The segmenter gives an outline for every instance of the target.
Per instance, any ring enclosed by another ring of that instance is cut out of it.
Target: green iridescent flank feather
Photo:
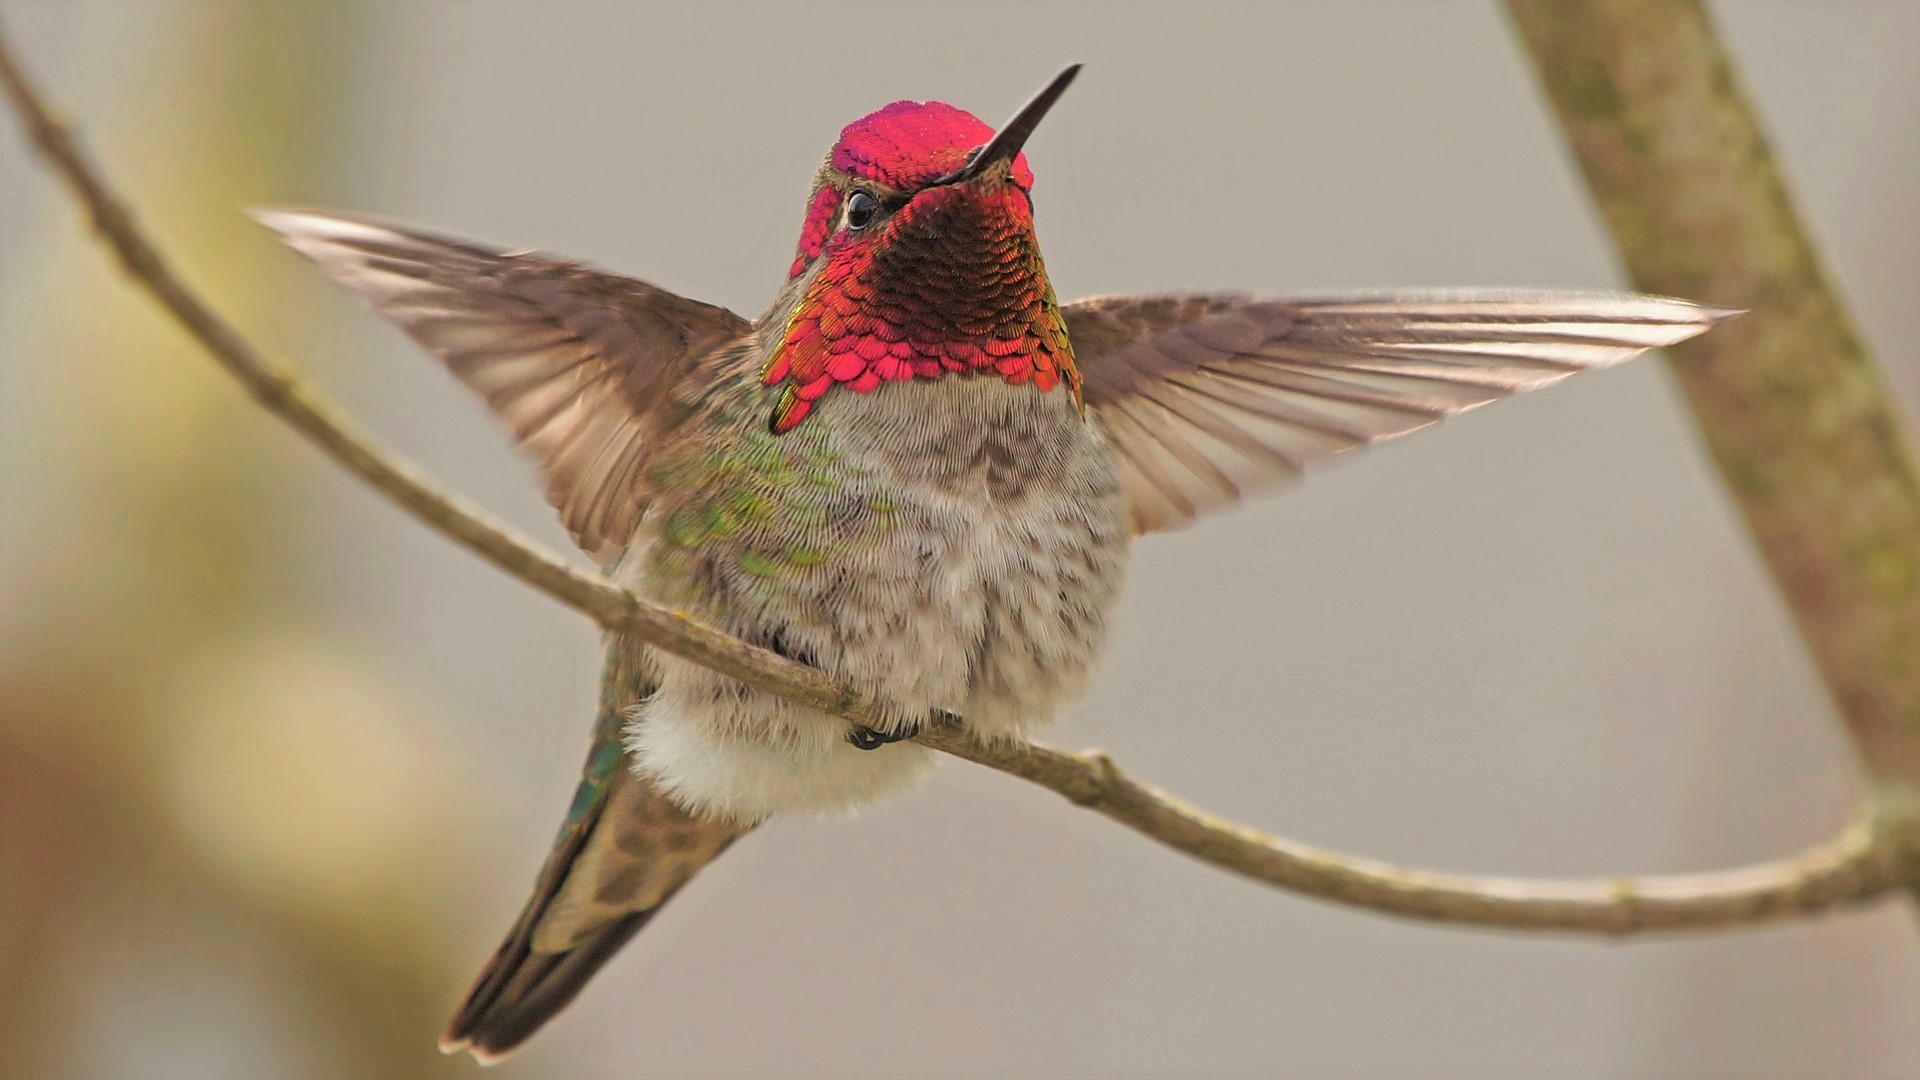
[[[846,553],[831,537],[834,519],[825,496],[841,490],[850,479],[843,456],[820,438],[777,438],[757,427],[730,441],[693,447],[657,464],[654,475],[660,488],[678,494],[661,520],[659,536],[666,542],[655,546],[648,557],[658,580],[696,582],[701,564],[730,566],[746,576],[745,592],[764,600],[791,574],[827,564]],[[766,392],[758,387],[744,387],[743,396],[753,400]],[[874,508],[884,525],[894,509],[889,505]],[[697,598],[708,604],[724,599],[705,594]]]
[[[785,558],[792,565],[803,568],[818,565],[826,561],[826,554],[818,549],[803,545],[795,544],[788,547],[785,552]]]
[[[742,554],[739,559],[740,566],[748,572],[758,577],[773,577],[778,575],[782,569],[781,565],[773,560],[756,552],[750,551]]]

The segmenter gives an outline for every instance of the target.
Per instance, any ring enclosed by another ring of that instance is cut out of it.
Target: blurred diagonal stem
[[[1508,11],[1634,285],[1646,290],[1750,309],[1753,313],[1666,354],[1702,435],[1820,671],[1878,800],[1890,815],[1909,822],[1920,801],[1920,489],[1896,406],[1797,214],[1790,193],[1736,72],[1700,0],[1507,0]]]
[[[1866,901],[1914,882],[1918,866],[1904,817],[1877,803],[1832,840],[1790,859],[1729,871],[1644,879],[1615,878],[1565,882],[1471,877],[1420,872],[1318,850],[1217,819],[1123,774],[1102,752],[1074,754],[1031,743],[980,743],[956,722],[935,717],[917,738],[926,745],[1040,785],[1198,860],[1304,895],[1403,917],[1513,929],[1607,934],[1723,928],[1818,913]],[[323,398],[250,344],[174,273],[29,84],[0,33],[0,85],[20,116],[30,141],[85,209],[94,228],[130,276],[261,403],[356,475],[431,526],[523,581],[599,623],[768,691],[864,724],[874,717],[859,693],[813,669],[737,640],[635,596],[600,576],[582,572],[430,482],[419,469],[381,448]]]

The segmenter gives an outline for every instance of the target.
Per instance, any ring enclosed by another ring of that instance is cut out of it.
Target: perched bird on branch
[[[847,126],[816,174],[788,281],[755,321],[647,283],[531,252],[511,252],[351,215],[275,210],[256,215],[331,276],[372,303],[482,396],[543,469],[549,498],[580,545],[627,588],[860,688],[880,719],[861,728],[613,634],[585,774],[530,901],[450,1024],[442,1046],[495,1060],[531,1036],[700,869],[767,816],[855,807],[908,787],[930,770],[933,751],[904,741],[933,710],[953,711],[984,738],[1029,732],[1082,694],[1104,641],[1134,540],[1291,482],[1319,459],[1412,432],[1451,415],[1694,336],[1731,312],[1670,299],[1595,294],[1397,294],[1288,300],[1200,294],[1102,297],[1059,304],[1037,248],[1026,141],[1078,72],[1070,66],[998,132],[950,104],[897,101]]]

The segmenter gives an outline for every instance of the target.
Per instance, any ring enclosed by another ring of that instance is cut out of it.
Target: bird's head
[[[1034,178],[1021,147],[1079,69],[1068,67],[997,133],[967,111],[939,102],[896,101],[846,126],[816,178],[790,277],[797,284],[764,376],[768,385],[785,385],[769,423],[776,434],[793,429],[829,391],[874,392],[890,382],[958,376],[999,378],[1046,392],[1063,383],[1078,400],[1079,376],[1034,234],[1030,192]]]

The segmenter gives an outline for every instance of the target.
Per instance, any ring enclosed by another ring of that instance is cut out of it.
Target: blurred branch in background
[[[1669,362],[1713,457],[1809,647],[1871,782],[1870,797],[1910,825],[1920,801],[1920,491],[1896,404],[1803,227],[1764,134],[1701,0],[1507,0],[1508,10],[1636,287],[1751,310],[1751,314],[1668,352]]]
[[[1509,928],[1604,933],[1725,927],[1823,911],[1867,900],[1913,882],[1916,869],[1908,805],[1878,802],[1840,837],[1796,858],[1737,871],[1640,881],[1538,882],[1423,874],[1310,849],[1211,818],[1179,801],[1129,779],[1099,753],[1076,755],[1031,745],[979,745],[959,726],[935,723],[919,739],[930,745],[1043,786],[1187,854],[1225,869],[1319,898],[1398,915]],[[40,104],[0,42],[0,76],[34,143],[72,190],[129,273],[270,411],[287,421],[354,473],[436,528],[515,576],[611,629],[618,629],[762,688],[835,712],[855,723],[867,719],[860,696],[816,671],[732,639],[638,598],[530,544],[429,483],[417,469],[374,447],[332,406],[246,342],[179,279],[72,145],[65,128]],[[1722,294],[1705,278],[1664,290],[1765,307],[1770,302],[1747,290]]]

